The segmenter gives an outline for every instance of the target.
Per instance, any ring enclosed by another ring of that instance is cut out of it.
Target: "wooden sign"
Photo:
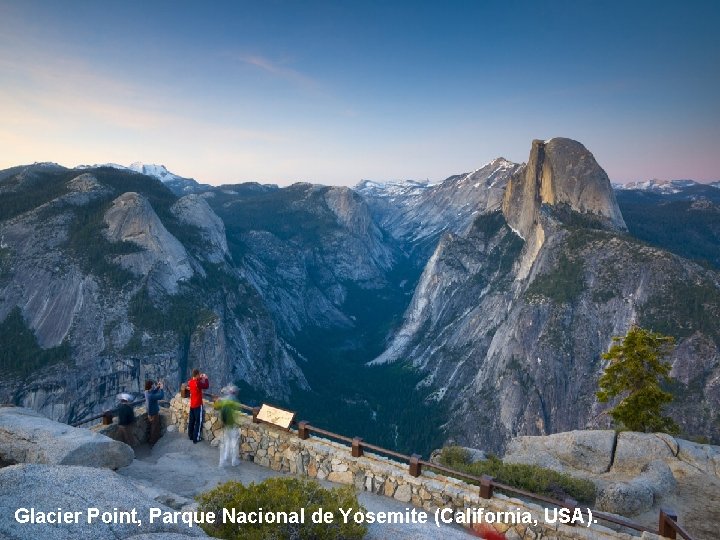
[[[263,403],[257,415],[257,419],[263,422],[272,424],[283,428],[288,429],[292,423],[296,413],[277,408]]]

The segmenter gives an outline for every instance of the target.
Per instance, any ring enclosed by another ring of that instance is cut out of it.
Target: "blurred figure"
[[[130,403],[133,399],[133,396],[127,393],[122,393],[117,396],[120,403],[117,409],[118,421],[118,440],[132,447],[136,446],[137,443],[132,432],[133,425],[135,421],[134,411]]]
[[[506,536],[503,534],[495,530],[492,526],[484,524],[475,525],[471,530],[475,536],[478,536],[486,540],[506,540]]]
[[[219,449],[220,450],[219,467],[232,466],[237,466],[239,463],[239,440],[240,436],[236,417],[237,413],[240,409],[240,405],[238,399],[238,388],[232,384],[223,388],[221,391],[223,395],[214,402],[214,409],[219,411],[219,415],[223,428],[222,438]]]
[[[151,380],[145,381],[145,392],[144,392],[146,404],[148,422],[147,431],[147,441],[151,446],[155,444],[160,437],[161,425],[160,426],[159,402],[164,396],[163,384],[160,382],[156,384]]]

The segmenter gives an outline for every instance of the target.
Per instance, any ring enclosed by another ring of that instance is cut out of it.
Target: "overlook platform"
[[[288,475],[247,461],[242,461],[238,467],[218,468],[218,449],[205,441],[193,445],[184,433],[172,431],[165,434],[152,449],[145,444],[136,448],[136,458],[130,466],[121,469],[117,472],[140,485],[147,495],[171,507],[178,508],[192,502],[193,497],[222,483],[232,480],[245,484],[261,482],[270,477]],[[397,540],[435,540],[439,538],[451,540],[466,540],[472,538],[471,533],[459,526],[446,525],[438,529],[433,523],[423,524],[370,524],[366,540],[384,540],[390,538]],[[411,505],[368,492],[358,492],[358,500],[369,511],[403,511]],[[333,487],[339,484],[323,481],[324,487]]]

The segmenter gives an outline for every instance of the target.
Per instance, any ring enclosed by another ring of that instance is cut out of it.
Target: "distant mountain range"
[[[669,250],[684,257],[720,268],[720,191],[718,182],[706,184],[685,180],[667,182],[645,182],[640,186],[627,186],[623,189],[616,189],[617,199],[630,231],[634,236],[649,243]]]
[[[386,198],[399,197],[403,200],[427,198],[426,192],[440,189],[440,186],[448,186],[449,181],[453,180],[457,183],[462,180],[470,182],[474,176],[490,167],[495,174],[505,169],[512,169],[522,166],[502,158],[498,158],[472,172],[452,176],[441,182],[431,182],[427,180],[393,180],[387,181],[361,180],[354,189],[362,193],[367,197]],[[191,178],[183,177],[171,172],[163,165],[134,162],[127,166],[111,163],[88,165],[79,165],[74,168],[80,170],[107,167],[135,172],[156,178],[174,190],[178,195],[208,191],[213,189],[212,185],[202,184]],[[611,183],[613,190],[630,190],[651,192],[661,194],[679,194],[690,188],[708,186],[720,189],[720,180],[712,182],[699,182],[687,179],[679,180],[664,180],[653,179],[642,181],[633,181],[625,183]],[[263,184],[273,187],[278,186],[270,184]]]
[[[57,419],[77,420],[111,406],[119,391],[140,392],[144,378],[163,378],[174,391],[196,365],[209,373],[215,389],[232,380],[241,385],[243,401],[267,401],[289,407],[317,425],[405,451],[426,451],[449,440],[499,451],[510,436],[608,425],[594,392],[604,350],[634,322],[674,335],[679,344],[672,358],[676,400],[672,410],[686,434],[720,441],[720,188],[686,181],[616,187],[582,144],[565,138],[534,142],[526,165],[499,158],[471,172],[451,176],[442,182],[362,182],[353,189],[300,183],[287,187],[249,183],[214,187],[171,173],[163,165],[94,165],[68,169],[47,162],[0,171],[0,363],[7,375],[0,383],[0,400],[29,406]]]
[[[693,180],[660,180],[654,179],[652,180],[631,182],[624,184],[613,184],[613,188],[619,190],[629,190],[646,191],[664,194],[676,194],[681,193],[690,188],[702,186],[710,186],[716,188],[720,188],[720,181],[705,183],[697,182]]]
[[[171,172],[163,165],[149,164],[145,164],[141,162],[135,162],[127,166],[120,165],[113,163],[109,163],[98,165],[80,165],[74,168],[78,170],[83,170],[107,167],[120,170],[133,171],[139,174],[150,176],[159,180],[170,187],[175,193],[184,195],[194,193],[200,193],[212,188],[212,186],[205,184],[201,184],[191,178],[185,178]]]

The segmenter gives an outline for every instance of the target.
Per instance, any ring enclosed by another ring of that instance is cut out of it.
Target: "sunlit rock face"
[[[555,138],[548,141],[533,140],[528,163],[520,173],[513,176],[506,189],[503,202],[503,212],[509,224],[523,237],[530,237],[533,226],[539,224],[542,205],[556,207],[585,215],[599,226],[612,230],[625,231],[626,227],[618,206],[609,178],[588,150],[579,142],[565,138]]]
[[[569,225],[581,220],[583,225],[617,231],[625,231],[626,227],[620,211],[608,176],[595,160],[592,154],[579,142],[564,138],[555,138],[548,141],[534,140],[527,164],[513,175],[507,185],[502,204],[503,213],[510,227],[527,242],[523,259],[520,268],[520,276],[526,278],[546,238],[559,223]]]
[[[686,294],[699,294],[711,312],[720,314],[719,274],[628,237],[608,177],[581,143],[566,139],[533,142],[528,163],[515,170],[506,184],[501,211],[482,208],[464,233],[445,235],[426,264],[404,318],[385,349],[372,363],[407,362],[426,375],[420,385],[433,389],[432,398],[451,409],[446,427],[448,436],[460,444],[498,451],[502,449],[511,436],[544,434],[609,425],[595,397],[597,380],[604,367],[600,355],[610,347],[613,336],[623,335],[633,322],[651,327],[686,328],[672,359],[673,370],[688,380],[687,390],[677,393],[674,414],[690,431],[720,434],[712,419],[720,408],[719,394],[713,378],[720,374],[716,351],[719,326],[703,315],[694,318],[677,317],[676,309],[687,301]],[[709,413],[698,416],[688,413],[700,401]],[[688,354],[692,343],[701,344],[696,355]],[[689,289],[694,291],[671,296],[668,292]],[[701,290],[716,291],[708,297]]]

